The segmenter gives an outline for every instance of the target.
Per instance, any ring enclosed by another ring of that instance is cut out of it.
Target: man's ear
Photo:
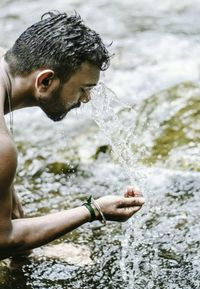
[[[47,69],[40,71],[37,75],[35,81],[36,97],[39,98],[45,98],[60,86],[60,80],[55,76],[55,72],[53,70],[49,69]]]

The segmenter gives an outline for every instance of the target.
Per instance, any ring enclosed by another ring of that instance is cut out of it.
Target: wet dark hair
[[[110,54],[97,33],[86,26],[83,22],[80,16],[76,13],[73,15],[69,16],[65,13],[53,12],[47,12],[42,16],[41,20],[31,26],[20,35],[11,49],[6,52],[5,59],[9,65],[11,73],[14,75],[24,75],[40,68],[48,68],[54,70],[56,74],[61,80],[66,81],[73,73],[79,69],[82,63],[86,61],[97,66],[101,70],[105,70],[109,67]]]

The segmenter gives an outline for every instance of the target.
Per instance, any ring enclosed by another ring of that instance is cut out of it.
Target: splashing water
[[[199,245],[195,238],[195,223],[194,219],[199,217],[196,211],[195,192],[198,191],[198,174],[193,176],[188,173],[170,171],[166,170],[164,174],[159,168],[148,168],[143,165],[141,160],[150,153],[152,146],[153,138],[162,131],[151,117],[150,113],[145,115],[140,106],[134,107],[125,104],[117,98],[116,94],[101,83],[92,93],[92,107],[93,117],[108,142],[112,148],[112,153],[115,160],[120,163],[131,185],[139,188],[145,196],[146,202],[141,211],[128,221],[123,228],[123,233],[121,241],[121,257],[119,261],[123,279],[125,283],[124,288],[129,289],[140,289],[144,288],[153,289],[164,288],[168,289],[191,288],[200,288],[199,279],[199,272],[196,261],[199,255],[194,247]],[[191,229],[192,233],[188,233]]]
[[[147,170],[140,162],[141,157],[148,153],[148,143],[144,141],[143,137],[138,135],[138,123],[137,119],[138,113],[137,109],[123,103],[116,95],[113,91],[108,88],[101,82],[92,92],[92,116],[109,143],[112,149],[112,153],[115,160],[119,162],[124,170],[125,175],[128,176],[130,184],[139,189],[146,195],[146,191]],[[139,265],[142,261],[142,257],[141,253],[136,251],[139,245],[145,241],[141,231],[144,220],[140,215],[137,214],[124,225],[124,231],[125,235],[121,241],[122,245],[122,254],[120,262],[120,265],[124,281],[128,284],[128,289],[136,288],[136,280],[141,274]],[[141,132],[141,125],[149,127],[144,118],[140,124],[140,134]],[[146,207],[145,211],[149,210]]]
[[[128,177],[131,184],[136,187],[143,187],[145,179],[143,171],[143,166],[139,162],[141,158],[145,153],[146,149],[142,143],[143,140],[137,136],[136,132],[137,128],[136,118],[137,116],[137,109],[123,103],[112,90],[108,88],[101,82],[97,87],[92,90],[92,108],[93,112],[92,116],[107,140],[112,149],[112,154],[115,160],[117,160],[122,166],[125,172]]]

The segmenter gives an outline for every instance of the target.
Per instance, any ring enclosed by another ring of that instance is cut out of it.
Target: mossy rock
[[[77,165],[79,164],[71,164],[63,162],[51,162],[53,163],[49,163],[46,167],[46,170],[50,173],[52,173],[56,175],[59,174],[71,174],[77,172],[79,166]]]
[[[110,154],[112,149],[111,150],[111,146],[109,145],[103,145],[99,146],[96,150],[96,152],[94,156],[93,155],[93,159],[97,160],[99,156],[101,153],[106,154]]]
[[[156,123],[157,130],[154,130],[153,139],[153,144],[152,144],[149,157],[143,158],[143,162],[146,164],[154,164],[158,162],[164,163],[169,157],[172,151],[177,151],[186,146],[194,145],[200,143],[200,131],[198,126],[200,111],[200,89],[196,84],[187,82],[186,83],[182,83],[166,90],[156,95],[154,95],[150,98],[142,105],[138,114],[137,125],[137,134],[145,133],[145,130],[149,130]],[[195,167],[195,171],[200,169],[200,163],[198,168],[190,163],[185,166],[187,167]],[[141,123],[142,119],[146,120],[142,126]],[[180,164],[184,162],[179,160]]]

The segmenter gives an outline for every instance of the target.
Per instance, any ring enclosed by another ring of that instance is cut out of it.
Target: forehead
[[[82,64],[79,70],[76,71],[71,77],[68,82],[68,84],[70,83],[91,84],[97,84],[98,81],[100,76],[100,70],[98,67],[87,62],[86,62]]]

